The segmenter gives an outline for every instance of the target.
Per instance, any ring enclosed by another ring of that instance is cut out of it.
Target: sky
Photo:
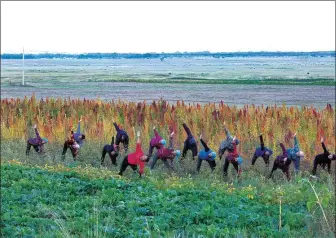
[[[125,53],[206,51],[215,52],[260,51],[335,51],[335,1],[296,2],[288,1],[284,2],[274,1],[257,2],[199,1],[178,1],[118,2],[114,1],[110,2],[69,2],[41,1],[37,2],[1,1],[1,53],[21,53],[23,47],[27,53],[49,52],[68,53],[111,52]]]

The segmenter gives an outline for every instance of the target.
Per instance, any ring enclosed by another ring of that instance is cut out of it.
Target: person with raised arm
[[[197,156],[198,152],[196,139],[195,139],[190,130],[188,126],[184,123],[182,124],[184,128],[184,129],[187,134],[187,137],[185,141],[184,142],[184,146],[182,154],[182,158],[185,158],[186,155],[188,150],[191,150],[192,152],[193,161]]]
[[[312,174],[314,177],[316,174],[317,166],[320,165],[324,170],[326,165],[327,167],[329,175],[331,172],[331,164],[332,160],[336,160],[336,154],[331,154],[327,149],[324,143],[323,136],[321,139],[321,144],[324,152],[315,156],[314,163],[313,167]]]
[[[277,156],[273,164],[273,167],[270,174],[268,178],[271,178],[273,174],[274,171],[278,169],[281,169],[282,171],[286,176],[289,182],[290,180],[290,173],[289,168],[292,161],[288,158],[288,154],[284,144],[279,142],[280,146],[282,150],[282,155]]]
[[[101,160],[101,165],[103,165],[106,154],[108,154],[110,158],[113,165],[116,166],[117,166],[116,157],[117,159],[118,154],[117,150],[117,146],[114,143],[114,136],[112,136],[112,140],[110,145],[108,144],[106,144],[103,148]]]
[[[117,132],[116,139],[116,144],[118,153],[120,149],[120,146],[119,148],[120,143],[122,143],[125,151],[125,153],[127,153],[129,144],[129,137],[126,131],[119,128],[119,127],[116,122],[113,122],[113,126],[114,125]]]
[[[165,165],[170,171],[174,168],[173,164],[173,160],[174,158],[178,159],[180,155],[180,151],[178,150],[174,150],[174,146],[173,139],[174,132],[173,131],[170,135],[169,146],[168,148],[162,147],[157,151],[157,158],[162,160]],[[153,162],[151,165],[151,169],[153,169],[157,160],[153,161]],[[170,165],[169,163],[168,161],[170,161]]]
[[[294,137],[294,147],[292,148],[287,149],[288,159],[289,159],[294,163],[295,171],[295,172],[299,172],[300,170],[300,162],[303,158],[304,160],[304,154],[300,149],[298,141],[296,135],[298,133],[295,133],[293,137]]]
[[[34,128],[34,133],[35,131],[36,137],[34,138],[30,138],[27,140],[26,155],[29,155],[31,147],[32,146],[38,154],[41,154],[45,152],[44,149],[44,144],[48,143],[48,139],[46,138],[41,138],[39,132],[38,132],[36,124],[35,124],[33,128]]]
[[[202,133],[200,136],[200,141],[204,148],[205,149],[200,150],[198,156],[197,168],[196,169],[198,173],[200,170],[201,165],[203,160],[207,161],[212,171],[214,171],[214,170],[216,166],[215,157],[216,159],[216,152],[215,152],[209,148],[205,141],[202,138]]]
[[[240,177],[242,170],[241,172],[241,168],[239,168],[239,162],[238,158],[239,156],[237,150],[237,141],[236,137],[233,137],[232,140],[232,145],[233,149],[228,149],[228,153],[225,160],[223,168],[223,175],[226,176],[227,176],[227,171],[230,163],[233,165],[238,175],[238,177]]]
[[[75,133],[73,133],[74,138],[78,145],[81,147],[83,146],[83,143],[85,139],[85,135],[80,132],[80,124],[82,120],[80,119],[78,123],[77,130]]]
[[[226,139],[222,141],[219,147],[218,151],[218,155],[220,159],[221,159],[225,152],[226,151],[232,152],[233,150],[233,138],[234,138],[229,131],[226,126],[225,121],[224,124],[224,130],[226,134]],[[235,136],[235,145],[237,146],[240,142]]]
[[[252,160],[252,166],[254,165],[258,157],[262,157],[267,167],[268,165],[269,167],[269,159],[273,152],[272,150],[264,146],[264,142],[263,139],[262,134],[259,135],[260,143],[260,147],[257,147],[254,153]]]
[[[161,150],[159,149],[163,148],[166,143],[166,142],[158,133],[154,125],[153,129],[154,133],[154,136],[150,141],[149,149],[147,157],[148,156],[150,159],[152,156],[154,148],[156,148],[156,151]],[[153,169],[158,158],[157,153],[154,153],[151,165],[151,169]]]
[[[141,177],[144,172],[145,164],[145,163],[149,161],[149,157],[143,153],[142,147],[141,146],[140,133],[138,130],[137,135],[137,141],[136,148],[135,152],[129,154],[125,156],[121,165],[119,175],[122,176],[127,167],[129,166],[134,170],[132,171],[137,171],[139,165],[139,176]]]

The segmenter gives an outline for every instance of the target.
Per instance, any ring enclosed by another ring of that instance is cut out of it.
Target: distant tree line
[[[186,52],[164,53],[89,53],[75,54],[51,53],[25,54],[25,59],[52,59],[56,58],[60,59],[64,58],[83,59],[157,59],[163,60],[166,58],[183,58],[206,57],[218,58],[235,57],[300,57],[335,57],[335,51],[308,52],[226,52],[228,53],[223,52],[213,53],[206,51],[202,52]],[[6,54],[1,54],[1,59],[21,59],[23,54],[8,54],[4,53]]]

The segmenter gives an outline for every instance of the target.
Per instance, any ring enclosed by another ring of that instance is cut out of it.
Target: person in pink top
[[[139,172],[140,178],[144,172],[145,162],[147,162],[149,161],[149,157],[143,153],[143,151],[141,145],[140,136],[140,132],[138,131],[137,135],[138,139],[137,137],[136,151],[127,155],[122,162],[119,174],[120,175],[122,176],[123,173],[129,165],[134,171],[137,171],[137,167],[139,164]]]
[[[166,142],[158,133],[155,127],[155,125],[153,128],[155,136],[150,140],[148,155],[147,155],[150,159],[153,153],[153,150],[155,147],[158,152],[161,148],[164,148],[164,146],[166,143]],[[150,167],[152,170],[155,165],[157,161],[158,158],[157,153],[155,153],[152,159],[152,161]]]

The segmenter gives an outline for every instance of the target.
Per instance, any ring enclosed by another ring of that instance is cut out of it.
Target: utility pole
[[[23,49],[22,62],[23,71],[22,72],[22,86],[24,86],[24,47]]]

